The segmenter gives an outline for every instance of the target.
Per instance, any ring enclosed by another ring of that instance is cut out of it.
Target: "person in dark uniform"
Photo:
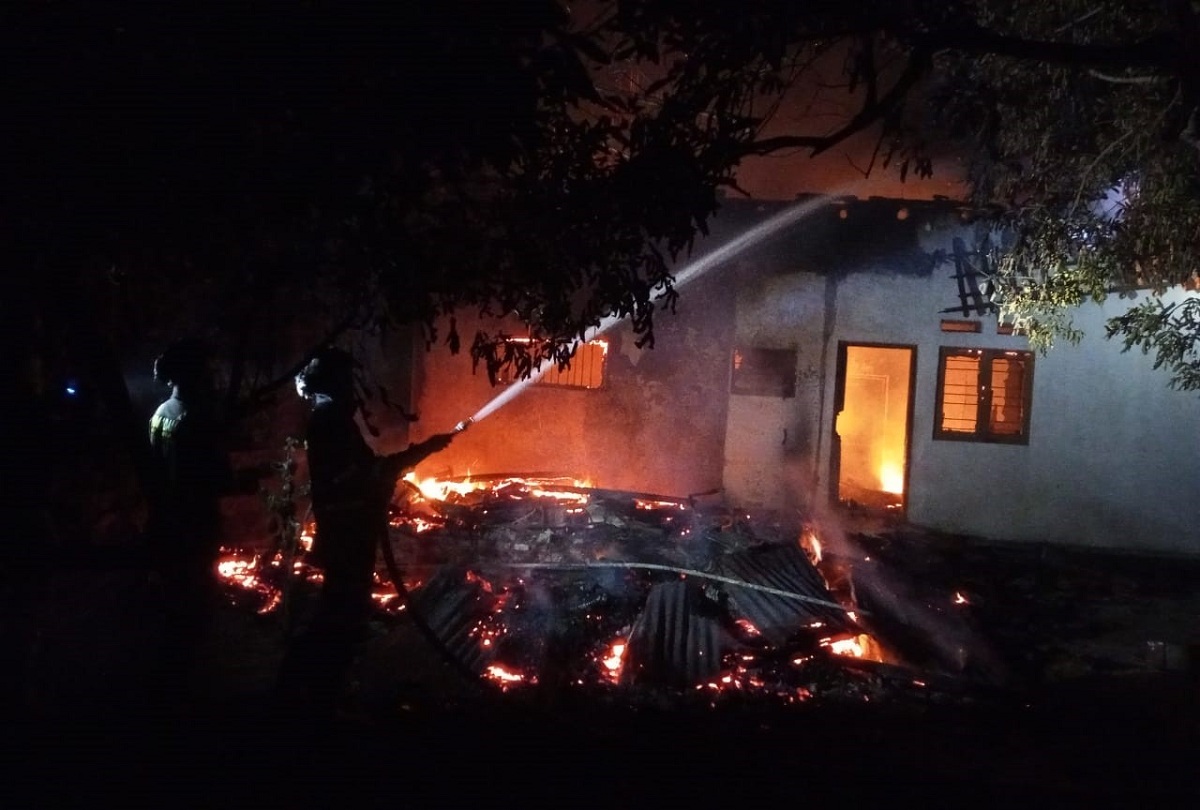
[[[178,693],[162,696],[171,699],[186,699],[198,652],[214,608],[218,585],[215,568],[219,551],[220,512],[218,499],[232,489],[232,469],[224,449],[207,353],[201,342],[188,338],[174,343],[154,361],[154,380],[171,388],[171,396],[159,405],[149,422],[149,439],[157,470],[148,526],[151,566],[161,588],[165,614],[165,622],[159,687]]]
[[[387,508],[398,477],[428,456],[447,448],[455,434],[439,434],[392,455],[379,456],[366,442],[354,418],[358,407],[354,392],[354,360],[348,353],[336,348],[323,349],[296,378],[297,392],[313,405],[306,433],[306,443],[312,510],[317,526],[311,556],[324,573],[316,611],[306,629],[290,644],[281,669],[279,691],[285,707],[303,703],[310,716],[324,721],[332,718],[342,682],[352,662],[357,645],[363,638],[371,610],[371,592],[378,548],[387,531]]]

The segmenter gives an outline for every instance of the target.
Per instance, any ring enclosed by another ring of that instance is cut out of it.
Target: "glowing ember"
[[[969,604],[969,602],[965,596],[960,592],[955,592],[954,597],[954,604]]]
[[[216,564],[216,574],[221,582],[238,590],[253,593],[263,600],[257,612],[261,614],[271,613],[282,604],[283,597],[278,581],[283,576],[284,560],[281,552],[268,561],[260,556],[241,550],[222,548],[220,552],[224,555]],[[292,574],[310,583],[320,583],[323,579],[322,572],[296,559],[292,565]]]
[[[551,498],[565,502],[579,504],[585,504],[589,502],[589,498],[586,494],[560,490],[551,490],[534,487],[529,490],[534,497]]]
[[[511,686],[522,683],[535,683],[537,679],[529,679],[524,674],[510,670],[501,665],[493,664],[488,667],[484,674],[490,679],[501,684],[502,689],[506,689]]]
[[[299,537],[299,544],[301,549],[305,552],[311,552],[315,536],[315,523],[310,522],[302,530]]]
[[[382,592],[377,591],[372,593],[372,598],[376,603],[382,607],[388,607],[398,599],[398,595],[394,593]]]
[[[415,533],[423,533],[437,527],[437,524],[418,516],[399,516],[389,521],[389,525],[395,528],[406,528]]]
[[[493,585],[486,579],[473,571],[466,571],[465,578],[467,582],[479,585],[482,590],[488,593],[494,593]]]
[[[626,643],[625,639],[617,639],[610,645],[607,656],[600,660],[603,669],[603,673],[606,678],[614,683],[619,682],[624,661],[623,658],[626,648]]]
[[[762,635],[760,630],[752,623],[744,618],[738,618],[735,622],[739,628],[749,636],[757,637]]]
[[[269,614],[278,608],[282,602],[282,592],[277,590],[271,594],[266,602],[256,611],[261,615]]]
[[[219,576],[223,579],[247,589],[258,589],[260,582],[256,574],[257,570],[257,559],[246,560],[229,558],[218,562],[217,569]]]
[[[647,499],[634,499],[635,507],[641,510],[672,509],[676,509],[682,511],[686,511],[687,507],[685,504],[677,502]]]
[[[777,682],[768,683],[758,672],[752,669],[756,659],[752,656],[742,656],[742,660],[731,668],[718,674],[715,679],[695,685],[695,690],[707,690],[722,695],[743,692],[748,692],[770,695],[787,703],[801,702],[811,697],[811,693],[804,687],[797,687]]]
[[[481,646],[486,649],[494,646],[498,640],[507,634],[507,629],[495,618],[494,614],[480,620],[469,632],[470,636],[478,639]]]

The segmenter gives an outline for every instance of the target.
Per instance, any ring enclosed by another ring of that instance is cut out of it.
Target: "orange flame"
[[[624,638],[614,640],[610,645],[607,656],[601,659],[603,674],[606,678],[614,683],[619,682],[624,662],[623,659],[627,644]]]
[[[813,565],[819,564],[822,560],[822,544],[814,529],[806,526],[802,531],[799,539],[799,543],[801,547],[806,553]]]
[[[404,480],[417,487],[423,496],[430,500],[445,501],[452,493],[462,496],[486,487],[486,484],[473,482],[469,479],[459,482],[441,480],[433,478],[418,479],[414,473],[410,472],[403,477]]]
[[[484,489],[499,490],[507,486],[518,485],[527,488],[530,494],[536,497],[552,498],[570,503],[585,504],[590,500],[586,493],[570,491],[565,489],[551,489],[538,486],[547,482],[517,477],[506,478],[498,481],[483,481],[467,479],[460,481],[443,480],[431,477],[418,480],[415,474],[410,472],[402,479],[418,489],[424,498],[435,501],[445,501],[452,495],[464,496]],[[588,480],[572,480],[569,486],[578,489],[586,489],[592,487]]]
[[[886,493],[900,495],[904,494],[904,472],[902,463],[895,461],[888,461],[881,464],[878,474],[881,490]]]
[[[833,654],[848,657],[861,658],[879,662],[883,662],[883,654],[876,641],[870,636],[866,634],[859,634],[854,636],[839,639],[825,638],[820,640],[819,645],[826,648]]]
[[[865,651],[864,646],[859,637],[853,637],[837,641],[833,641],[826,645],[834,654],[860,658],[864,657]]]

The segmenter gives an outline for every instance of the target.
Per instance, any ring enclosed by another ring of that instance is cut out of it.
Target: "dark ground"
[[[221,607],[199,676],[206,696],[192,707],[151,708],[145,698],[147,652],[157,632],[153,594],[134,570],[58,570],[27,589],[28,621],[14,710],[0,744],[9,806],[182,804],[190,806],[378,805],[459,806],[479,801],[506,806],[713,806],[762,800],[800,805],[835,802],[840,806],[1010,806],[1015,800],[1056,807],[1195,807],[1200,800],[1196,761],[1200,754],[1200,686],[1194,654],[1200,641],[1200,560],[1130,557],[1051,548],[989,546],[906,531],[860,538],[865,549],[923,598],[960,591],[970,598],[955,621],[985,639],[1009,673],[1001,687],[950,678],[951,688],[900,692],[879,701],[815,700],[793,707],[765,700],[704,706],[634,703],[614,693],[482,692],[453,673],[406,621],[379,625],[357,668],[342,714],[331,729],[273,719],[267,702],[283,643],[279,619],[234,606]]]

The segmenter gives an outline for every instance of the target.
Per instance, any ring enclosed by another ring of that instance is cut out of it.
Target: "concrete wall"
[[[1102,305],[1088,304],[1077,313],[1077,323],[1088,335],[1078,346],[1063,345],[1036,359],[1029,446],[975,445],[931,441],[930,408],[918,405],[909,517],[916,523],[1004,539],[1033,540],[1113,548],[1200,553],[1200,502],[1195,493],[1200,480],[1200,402],[1195,394],[1169,390],[1166,372],[1152,369],[1152,361],[1138,352],[1122,354],[1118,343],[1103,339],[1103,322],[1127,308],[1130,302],[1111,298]],[[936,384],[936,354],[921,359],[918,400],[929,397]]]
[[[1200,405],[1196,394],[1169,390],[1166,374],[1140,353],[1121,353],[1120,344],[1104,339],[1103,322],[1132,304],[1116,298],[1081,308],[1075,319],[1087,336],[1079,346],[1062,345],[1035,359],[1029,444],[1013,445],[933,440],[933,427],[939,346],[1028,349],[1025,338],[998,334],[995,316],[983,317],[981,333],[944,333],[941,329],[942,310],[958,302],[952,266],[942,265],[928,273],[893,272],[885,259],[872,260],[833,280],[807,271],[757,280],[739,295],[737,338],[765,345],[798,348],[798,384],[796,400],[758,401],[754,398],[731,396],[727,428],[725,487],[732,499],[785,508],[828,499],[838,341],[917,346],[907,518],[916,525],[999,540],[1061,543],[1125,549],[1200,553],[1200,443]],[[920,229],[923,250],[949,249],[954,230]],[[784,430],[791,436],[818,436],[815,453],[780,443]],[[821,332],[822,315],[833,325],[824,340]],[[814,361],[822,374],[812,375]]]
[[[768,349],[791,349],[796,351],[796,386],[794,398],[731,394],[725,433],[723,482],[728,500],[750,508],[809,510],[818,472],[815,453],[821,440],[821,404],[826,383],[821,371],[827,363],[822,338],[825,322],[825,281],[812,273],[770,277],[757,283],[743,282],[738,297],[738,318],[734,345]]]
[[[495,412],[468,428],[447,450],[428,460],[417,472],[421,475],[450,476],[544,472],[573,476],[598,487],[680,496],[720,489],[729,366],[729,342],[733,324],[733,297],[722,283],[699,278],[684,289],[675,314],[664,312],[657,317],[655,347],[637,348],[630,327],[622,324],[602,335],[609,345],[604,386],[594,390],[532,385]],[[472,415],[508,388],[491,386],[483,368],[472,374],[470,357],[437,347],[422,357],[416,388],[421,419],[413,428],[413,440],[450,428],[455,422]],[[495,334],[498,321],[474,319],[460,312],[458,320],[464,346],[469,346],[477,327]]]

